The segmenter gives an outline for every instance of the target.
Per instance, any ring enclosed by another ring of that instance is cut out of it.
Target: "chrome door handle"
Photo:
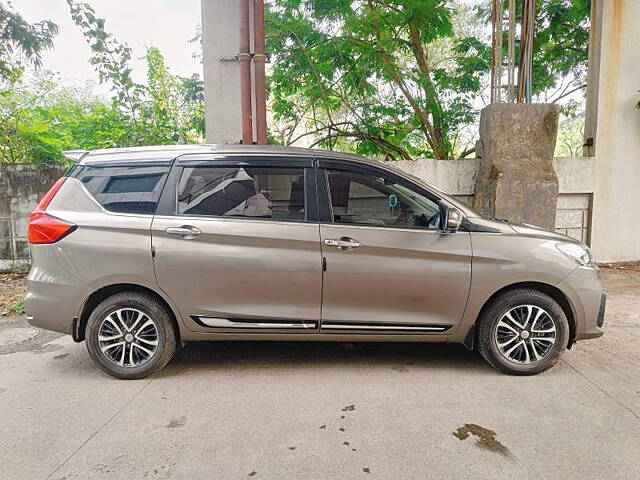
[[[354,239],[346,237],[342,237],[339,239],[326,239],[322,242],[326,245],[336,247],[342,250],[349,250],[361,247],[362,243]]]
[[[179,235],[185,239],[189,239],[194,238],[202,233],[202,231],[196,227],[187,225],[184,225],[179,227],[168,227],[165,229],[166,233],[173,235]]]

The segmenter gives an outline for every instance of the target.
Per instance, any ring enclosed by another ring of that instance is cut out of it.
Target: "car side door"
[[[445,232],[442,228],[442,207],[436,195],[391,172],[373,166],[320,159],[318,174],[319,205],[321,218],[320,232],[326,271],[324,275],[321,331],[335,333],[421,334],[426,333],[435,334],[453,331],[461,320],[468,296],[471,278],[471,243],[469,231]]]
[[[152,224],[152,242],[155,256],[154,263],[158,285],[176,304],[188,327],[194,331],[218,333],[241,333],[316,332],[320,316],[322,266],[313,177],[311,159],[292,157],[272,157],[193,154],[181,157],[174,164]]]

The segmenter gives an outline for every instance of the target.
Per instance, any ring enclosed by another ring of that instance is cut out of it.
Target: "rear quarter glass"
[[[108,165],[91,164],[77,166],[69,175],[79,180],[89,193],[105,210],[116,213],[143,214],[153,214],[155,210],[168,173],[171,165]]]

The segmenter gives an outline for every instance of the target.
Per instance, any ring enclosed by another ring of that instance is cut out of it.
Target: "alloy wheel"
[[[150,316],[139,310],[132,308],[123,308],[112,312],[103,319],[98,330],[98,343],[103,355],[111,362],[121,367],[137,367],[146,363],[157,353],[159,337],[157,325]]]
[[[511,309],[500,318],[494,330],[494,340],[500,354],[509,361],[520,364],[531,364],[542,360],[552,349],[556,340],[556,325],[552,316],[543,308],[533,305],[520,305]]]

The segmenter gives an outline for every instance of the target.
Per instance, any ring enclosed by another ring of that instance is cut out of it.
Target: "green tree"
[[[533,93],[539,95],[539,99],[550,102],[558,102],[575,92],[586,89],[586,78],[588,63],[588,52],[591,0],[537,0],[536,33],[534,45],[533,68]]]
[[[49,72],[44,72],[38,81],[29,85],[19,84],[11,91],[0,97],[0,162],[50,164],[65,162],[61,153],[63,150],[78,148],[91,149],[112,147],[130,144],[133,127],[129,118],[93,94],[91,86],[71,88],[61,87],[58,77]]]
[[[553,103],[558,102],[578,91],[586,89],[591,0],[536,0],[535,36],[533,54],[532,89],[536,101]],[[478,14],[488,26],[491,18],[491,0],[486,0],[477,9]],[[515,0],[517,19],[519,20],[522,0]],[[504,55],[507,53],[506,31],[503,43]],[[517,42],[516,47],[516,60],[519,51]]]
[[[121,43],[104,29],[105,21],[97,17],[90,6],[69,0],[70,11],[74,20],[80,27],[92,50],[91,62],[96,68],[100,81],[111,84],[113,94],[111,103],[93,93],[93,85],[71,88],[62,86],[58,77],[50,72],[42,72],[30,83],[16,75],[10,88],[0,93],[0,161],[43,164],[64,163],[63,150],[77,148],[90,149],[139,145],[177,143],[189,143],[201,141],[204,133],[204,85],[199,75],[184,77],[173,75],[168,68],[160,51],[154,47],[148,48],[145,56],[148,71],[146,85],[133,81],[131,65],[132,51],[126,44]]]
[[[186,78],[173,75],[169,70],[160,51],[155,47],[148,48],[145,57],[148,68],[147,81],[146,85],[134,81],[132,76],[133,70],[130,64],[132,57],[132,50],[126,43],[122,43],[105,30],[105,20],[96,16],[94,9],[88,3],[78,3],[73,0],[67,0],[73,20],[81,29],[86,40],[92,51],[91,63],[96,67],[100,82],[110,83],[113,93],[113,106],[131,120],[134,133],[129,144],[136,145],[179,143],[188,143],[201,140],[204,134],[204,84],[198,75]]]
[[[115,106],[125,112],[131,119],[133,124],[137,126],[140,113],[140,109],[143,93],[143,86],[132,79],[132,69],[130,62],[132,55],[132,49],[125,43],[121,43],[105,30],[105,20],[96,16],[95,11],[88,3],[78,3],[73,0],[67,0],[72,18],[81,29],[84,36],[92,51],[90,63],[95,66],[99,79],[101,83],[107,82],[111,84],[111,88],[114,93],[113,101]]]
[[[151,47],[147,50],[146,57],[148,68],[146,92],[147,101],[143,102],[143,120],[148,133],[147,141],[154,143],[188,143],[202,137],[204,133],[204,86],[198,75],[194,74],[191,78],[184,78],[171,74],[160,51],[155,47]]]
[[[269,84],[272,110],[276,120],[288,126],[275,133],[284,144],[292,144],[312,135],[312,145],[349,148],[364,154],[381,154],[391,159],[431,156],[447,160],[470,152],[461,152],[456,143],[460,127],[474,121],[477,114],[472,102],[482,87],[482,76],[489,69],[490,51],[486,44],[473,37],[456,37],[452,20],[454,12],[449,3],[442,0],[276,0],[270,4],[266,15],[268,50],[271,54],[273,66]]]
[[[6,88],[18,81],[26,66],[41,67],[41,56],[44,51],[53,48],[53,39],[58,31],[57,25],[48,19],[30,25],[13,7],[11,2],[0,2],[0,87]]]

